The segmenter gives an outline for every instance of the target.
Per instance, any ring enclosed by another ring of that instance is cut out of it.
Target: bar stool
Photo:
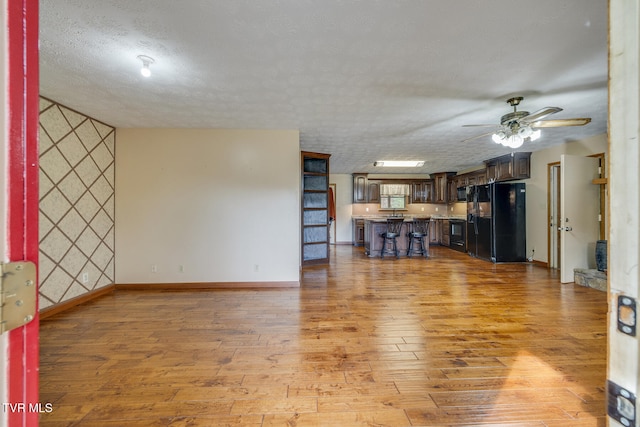
[[[409,240],[407,256],[410,257],[414,254],[419,254],[427,258],[429,254],[429,249],[428,242],[426,242],[427,236],[428,238],[429,221],[425,219],[414,219],[412,230],[407,235]],[[419,247],[416,247],[416,242]]]
[[[400,235],[402,226],[404,222],[404,218],[387,218],[387,231],[379,234],[383,238],[383,242],[381,252],[381,258],[383,258],[386,253],[391,254],[395,254],[396,258],[399,258],[399,252],[397,246],[397,237]],[[392,245],[389,249],[387,246],[388,243]]]

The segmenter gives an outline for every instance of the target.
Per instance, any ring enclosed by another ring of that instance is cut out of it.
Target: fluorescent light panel
[[[374,166],[379,167],[421,167],[424,165],[424,161],[399,161],[387,160],[378,161],[374,162]]]

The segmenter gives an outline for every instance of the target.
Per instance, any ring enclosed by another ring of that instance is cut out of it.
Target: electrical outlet
[[[259,272],[259,266],[258,264],[254,264],[253,271],[255,272]]]
[[[178,267],[178,271],[181,273],[185,272],[184,271],[184,265],[179,265]]]
[[[152,264],[151,267],[151,272],[153,273],[157,273],[158,269],[156,264]]]
[[[82,275],[82,283],[88,283],[89,279],[89,273],[85,272]]]

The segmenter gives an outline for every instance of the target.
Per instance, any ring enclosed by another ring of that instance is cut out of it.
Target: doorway
[[[595,241],[605,239],[606,203],[606,194],[601,185],[599,190],[596,186],[604,175],[605,156],[603,152],[595,155],[585,156],[562,155],[561,162],[552,162],[547,165],[548,185],[547,193],[548,227],[548,268],[564,271],[562,282],[571,281],[573,267],[588,267],[584,263],[585,256],[591,258]]]
[[[337,187],[335,183],[330,183],[329,186],[329,214],[330,228],[329,226],[330,239],[329,243],[335,245],[336,243],[336,208],[336,195]]]

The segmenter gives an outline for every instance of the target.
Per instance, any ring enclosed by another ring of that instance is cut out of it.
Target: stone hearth
[[[607,276],[606,272],[600,271],[596,269],[574,269],[574,282],[579,285],[596,289],[602,291],[607,292]]]

